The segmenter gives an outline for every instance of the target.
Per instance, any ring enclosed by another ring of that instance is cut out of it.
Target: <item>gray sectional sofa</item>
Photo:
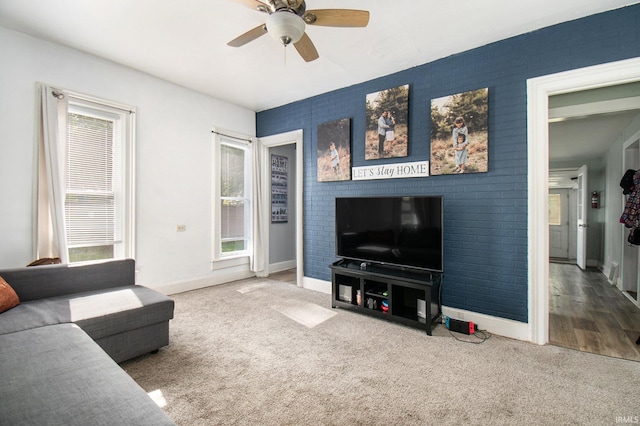
[[[0,275],[16,292],[20,300],[19,305],[0,314],[0,425],[9,425],[170,425],[174,424],[140,387],[116,363],[154,351],[169,344],[169,320],[173,317],[174,301],[151,289],[135,284],[135,261],[129,259],[82,266],[52,265],[0,270]]]

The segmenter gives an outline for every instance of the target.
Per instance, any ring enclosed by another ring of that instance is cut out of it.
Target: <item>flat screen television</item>
[[[443,273],[443,196],[388,196],[386,197],[336,197],[336,255],[341,258]]]

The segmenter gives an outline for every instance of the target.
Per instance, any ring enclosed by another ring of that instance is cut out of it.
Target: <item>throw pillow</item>
[[[61,263],[61,259],[59,258],[41,258],[39,259],[34,261],[27,265],[28,267],[35,266],[57,264]]]
[[[4,312],[20,304],[19,298],[12,287],[0,276],[0,313]]]

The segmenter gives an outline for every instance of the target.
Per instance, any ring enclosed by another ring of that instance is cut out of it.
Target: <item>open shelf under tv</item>
[[[354,260],[343,259],[330,265],[332,272],[332,308],[338,307],[352,310],[425,330],[428,335],[432,334],[433,327],[439,323],[442,313],[440,290],[442,282],[442,274],[440,273],[363,262]]]

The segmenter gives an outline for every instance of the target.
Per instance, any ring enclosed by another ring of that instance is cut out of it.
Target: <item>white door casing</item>
[[[578,169],[578,193],[577,200],[578,204],[577,229],[577,254],[576,263],[582,270],[586,270],[587,256],[587,244],[588,212],[587,208],[589,195],[588,190],[588,180],[587,176],[588,172],[588,166],[584,165]]]
[[[528,339],[536,344],[547,344],[549,337],[549,243],[548,220],[549,153],[548,121],[549,117],[548,98],[552,95],[640,81],[640,57],[578,69],[534,78],[527,80],[527,112],[528,210]]]
[[[302,287],[304,274],[303,243],[303,189],[304,185],[303,178],[303,130],[296,130],[280,134],[259,138],[263,152],[262,158],[265,163],[262,168],[263,174],[262,179],[263,189],[262,193],[263,197],[263,205],[270,206],[271,182],[270,172],[271,166],[269,152],[269,148],[283,145],[292,144],[296,144],[296,212],[295,216],[296,224],[296,282],[297,286]],[[268,250],[269,232],[268,227],[265,231],[266,249],[267,250],[266,257],[268,260]],[[271,215],[271,210],[267,208],[263,214]]]
[[[617,284],[618,288],[624,292],[632,291],[637,293],[635,301],[638,305],[640,294],[640,250],[639,246],[632,245],[626,240],[630,230],[621,224],[623,228],[622,253],[622,257],[620,266],[621,270],[620,277]],[[640,131],[623,143],[623,170],[631,169],[636,170],[640,169]],[[627,195],[622,194],[621,211],[625,209]]]

